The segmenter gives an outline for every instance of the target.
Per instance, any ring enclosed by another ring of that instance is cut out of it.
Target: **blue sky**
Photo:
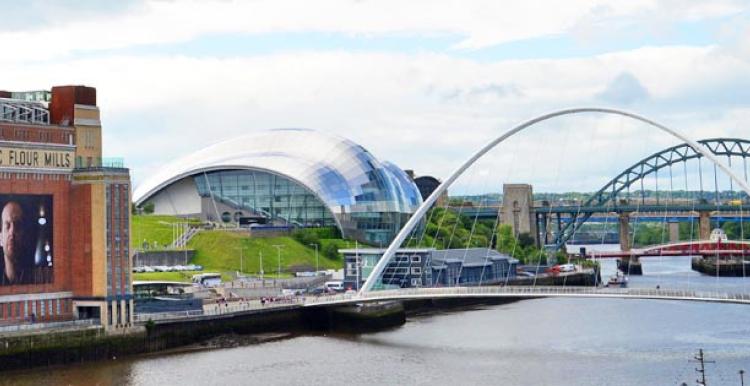
[[[424,174],[444,177],[481,145],[518,122],[551,110],[580,105],[603,105],[637,111],[697,138],[724,136],[750,137],[746,123],[750,115],[750,16],[745,1],[612,0],[530,1],[519,3],[487,1],[255,1],[58,1],[5,2],[0,38],[13,55],[0,55],[1,89],[19,90],[42,89],[61,84],[85,84],[98,88],[107,156],[125,157],[137,185],[156,167],[204,146],[249,131],[280,127],[310,127],[351,138],[381,158]],[[505,145],[475,169],[465,189],[482,191],[503,182],[532,182],[541,190],[592,190],[637,160],[676,141],[641,125],[605,117],[582,117],[545,124]],[[499,181],[487,183],[487,174]]]

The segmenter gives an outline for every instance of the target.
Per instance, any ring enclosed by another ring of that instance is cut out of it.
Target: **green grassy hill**
[[[276,245],[281,245],[281,268],[282,276],[289,276],[293,270],[316,269],[315,249],[310,243],[318,243],[318,262],[320,269],[343,269],[343,261],[340,254],[331,253],[332,245],[337,249],[356,247],[354,241],[335,238],[335,231],[323,229],[310,229],[305,231],[304,237],[297,233],[294,237],[252,238],[243,233],[217,230],[199,232],[189,243],[188,248],[196,250],[196,255],[189,263],[202,265],[205,272],[219,272],[228,277],[228,273],[239,271],[242,264],[245,274],[256,274],[260,272],[260,253],[263,257],[263,265],[266,276],[277,276],[279,261]],[[140,250],[145,241],[153,251],[155,243],[161,249],[171,244],[173,235],[173,224],[186,221],[198,223],[198,220],[187,220],[171,216],[135,215],[132,219],[132,228],[131,247],[135,250]],[[155,272],[134,274],[135,280],[154,280],[189,281],[194,272]],[[241,253],[244,257],[241,265]],[[359,247],[367,247],[361,243]]]
[[[143,249],[143,244],[147,243],[150,249],[164,249],[172,243],[173,239],[173,224],[186,222],[195,223],[200,223],[195,219],[187,219],[170,216],[144,215],[134,215],[132,218],[131,249],[138,250]]]
[[[264,271],[269,274],[278,272],[279,254],[275,245],[280,245],[280,260],[282,273],[294,268],[315,268],[315,253],[314,248],[302,244],[290,237],[250,238],[240,233],[223,231],[202,231],[192,238],[189,244],[190,249],[196,249],[196,255],[192,262],[204,266],[205,270],[220,271],[240,271],[241,253],[243,257],[243,273],[260,273],[260,255],[262,254]],[[341,259],[330,259],[319,251],[319,269],[341,269],[343,264]],[[338,242],[328,240],[326,242]]]

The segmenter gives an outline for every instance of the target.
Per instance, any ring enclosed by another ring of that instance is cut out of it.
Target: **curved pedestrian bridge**
[[[612,298],[693,301],[738,304],[750,304],[750,293],[735,294],[715,292],[684,290],[629,288],[556,287],[496,286],[485,286],[483,287],[466,287],[420,288],[373,291],[360,295],[355,293],[317,296],[303,296],[287,297],[280,301],[262,304],[259,300],[243,301],[228,305],[191,311],[141,314],[135,314],[135,322],[144,323],[150,320],[158,322],[192,319],[203,319],[252,312],[260,312],[282,308],[321,307],[390,301],[426,300],[437,299],[496,299],[506,298],[510,299],[547,298]]]
[[[750,304],[750,294],[736,294],[683,290],[632,288],[555,287],[539,287],[506,286],[502,287],[458,287],[401,289],[377,291],[371,291],[362,295],[354,294],[344,294],[305,299],[303,306],[312,306],[363,303],[381,301],[429,299],[524,298],[550,297],[585,298],[610,298],[674,300],[712,302],[723,303]]]

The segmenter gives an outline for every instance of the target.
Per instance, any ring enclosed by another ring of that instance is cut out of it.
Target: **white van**
[[[344,286],[342,281],[329,281],[324,283],[324,285],[327,290],[332,291],[339,292],[343,292],[344,290]]]
[[[214,287],[219,286],[222,282],[220,273],[203,273],[201,274],[197,274],[192,276],[192,282],[200,285],[206,287]]]

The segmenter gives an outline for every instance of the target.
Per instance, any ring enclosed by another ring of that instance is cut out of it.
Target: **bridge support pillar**
[[[620,247],[623,252],[631,251],[632,245],[630,237],[630,229],[629,224],[630,216],[630,212],[623,212],[619,214],[619,231]],[[642,275],[642,268],[640,262],[635,255],[617,260],[617,268],[626,274],[633,275]]]
[[[623,212],[619,214],[619,233],[620,247],[623,252],[631,251],[630,233],[629,222],[630,216],[630,212]]]
[[[709,240],[711,232],[711,212],[707,211],[699,211],[699,238],[702,240]]]
[[[525,184],[503,184],[503,190],[502,217],[502,223],[512,226],[514,236],[518,237],[520,233],[527,233],[533,237],[538,245],[539,241],[539,235],[537,229],[537,219],[533,203],[533,190],[531,185]]]
[[[669,222],[668,225],[669,235],[669,239],[670,243],[674,243],[678,242],[680,238],[679,235],[679,223],[677,222]]]

